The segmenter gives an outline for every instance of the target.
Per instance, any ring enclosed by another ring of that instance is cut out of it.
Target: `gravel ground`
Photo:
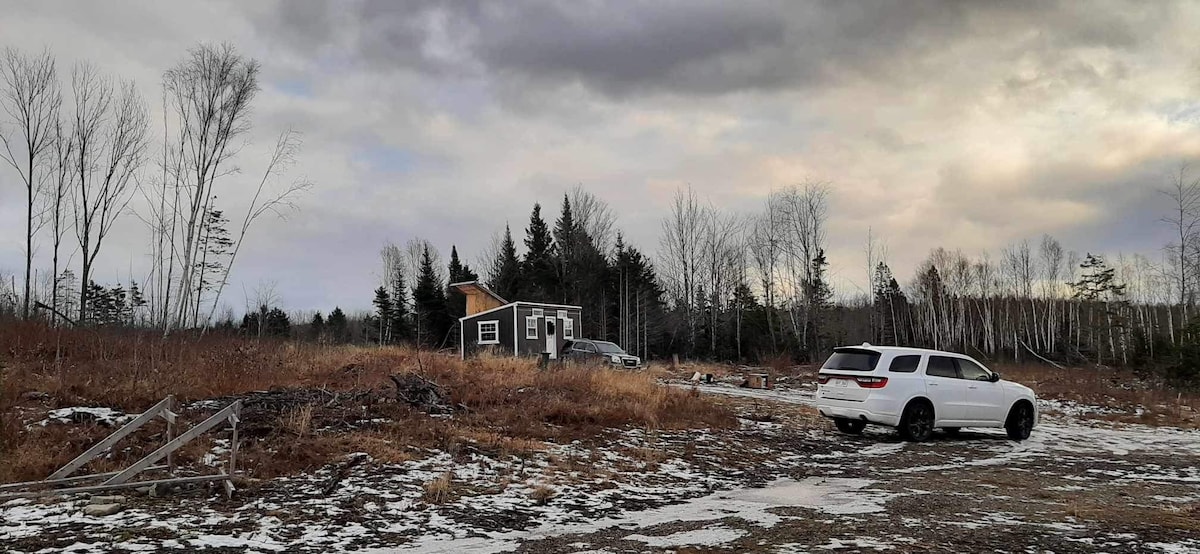
[[[814,414],[806,390],[757,391],[712,384],[701,389],[734,406],[745,418],[739,431],[617,432],[597,443],[561,445],[521,457],[496,458],[480,452],[430,452],[428,458],[404,464],[359,463],[331,488],[336,468],[252,486],[230,501],[200,490],[164,498],[132,498],[122,513],[98,518],[81,515],[85,499],[18,500],[0,505],[0,548],[16,552],[203,551],[550,552],[741,551],[775,552],[875,551],[1008,552],[1200,552],[1200,433],[1181,429],[1109,423],[1068,414],[1045,416],[1029,441],[1014,443],[997,430],[968,430],[920,444],[902,443],[891,430],[869,428],[864,436],[840,436]],[[453,483],[448,500],[429,502],[425,485],[449,472]]]

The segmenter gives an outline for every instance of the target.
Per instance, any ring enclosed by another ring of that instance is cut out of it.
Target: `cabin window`
[[[478,324],[478,344],[484,345],[489,344],[499,344],[499,335],[498,320],[492,320],[490,321],[480,321]]]
[[[526,317],[526,339],[538,339],[538,323],[539,319],[537,315]]]
[[[540,318],[544,317],[544,310],[541,308],[533,308],[532,311],[532,316],[535,318]]]
[[[567,311],[565,310],[558,310],[557,313],[557,318],[560,319],[564,319],[564,320],[568,318]]]
[[[564,339],[570,340],[574,339],[573,319],[565,318],[563,320],[563,333]]]

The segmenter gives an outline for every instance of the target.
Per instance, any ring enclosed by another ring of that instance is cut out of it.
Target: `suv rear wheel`
[[[931,436],[933,431],[934,415],[933,408],[928,402],[917,400],[908,404],[905,409],[900,421],[899,430],[902,437],[906,440],[916,442],[926,441]]]
[[[834,422],[838,430],[843,433],[857,435],[862,433],[865,427],[866,423],[862,421],[842,418],[835,418]]]

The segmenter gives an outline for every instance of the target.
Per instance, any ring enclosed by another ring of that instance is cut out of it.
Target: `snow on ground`
[[[663,536],[649,536],[637,534],[632,534],[624,537],[625,540],[633,540],[646,543],[647,546],[656,547],[703,546],[717,546],[731,542],[738,539],[747,534],[744,530],[719,527],[713,528],[679,532]]]
[[[117,410],[105,407],[69,407],[50,411],[46,419],[36,422],[35,425],[47,426],[51,423],[67,424],[92,422],[107,426],[115,426],[122,425],[138,416],[136,415],[129,415]]]
[[[869,427],[865,436],[849,437],[820,428],[796,428],[793,423],[743,420],[741,429],[717,433],[703,430],[651,433],[635,429],[611,436],[600,450],[574,442],[518,457],[431,451],[422,459],[400,464],[360,464],[338,482],[334,466],[293,478],[275,479],[231,502],[207,494],[138,500],[116,515],[99,518],[83,516],[84,498],[53,501],[14,500],[0,505],[0,542],[15,551],[78,552],[232,549],[243,551],[506,552],[531,544],[555,544],[563,552],[692,547],[743,548],[764,543],[777,552],[908,549],[917,542],[957,540],[963,536],[1001,537],[1009,543],[974,542],[963,550],[1006,550],[1036,544],[1035,550],[1122,550],[1141,543],[1164,552],[1196,552],[1200,544],[1170,532],[1148,535],[1146,528],[1097,526],[1080,516],[1055,516],[1065,505],[1098,496],[1081,514],[1115,504],[1148,513],[1184,514],[1200,500],[1200,433],[1180,429],[1079,420],[1057,415],[1043,418],[1030,440],[1015,444],[999,430],[965,430],[960,437],[941,437],[923,444],[901,443],[892,432]],[[698,387],[707,392],[803,405],[812,403],[811,392],[782,389],[762,391],[718,384]],[[452,475],[452,498],[439,506],[427,502],[424,485],[446,474]],[[544,485],[556,493],[548,502],[537,502],[533,492]],[[211,454],[223,454],[228,444],[217,444]]]

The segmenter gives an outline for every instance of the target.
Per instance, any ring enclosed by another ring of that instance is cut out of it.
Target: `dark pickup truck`
[[[631,369],[641,368],[641,358],[627,353],[613,342],[585,339],[578,340],[568,341],[564,346],[564,360],[591,363],[604,363]]]

